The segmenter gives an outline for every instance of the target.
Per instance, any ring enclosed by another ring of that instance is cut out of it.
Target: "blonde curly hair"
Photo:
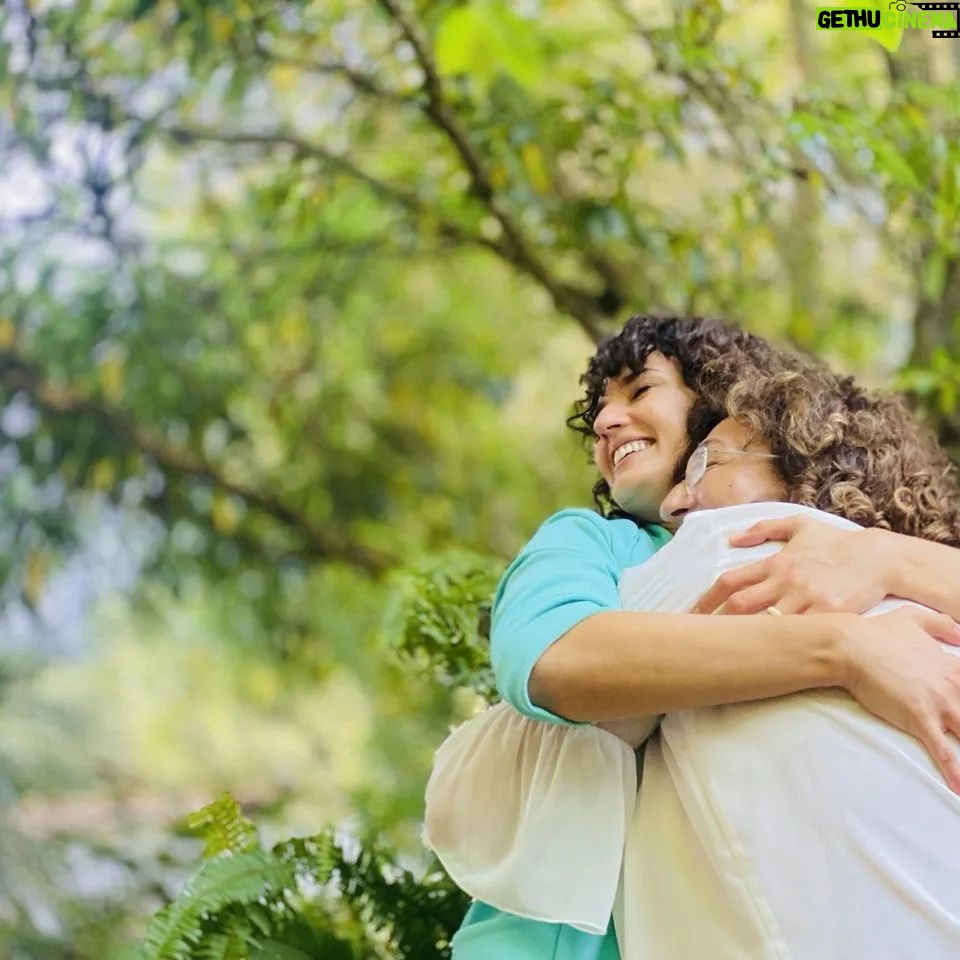
[[[778,456],[775,465],[787,485],[791,502],[808,505],[871,527],[877,527],[960,547],[960,492],[956,468],[931,433],[915,420],[901,396],[871,392],[857,385],[853,379],[801,360],[777,364],[775,370],[748,364],[739,356],[715,359],[702,370],[698,387],[709,404],[742,422]]]

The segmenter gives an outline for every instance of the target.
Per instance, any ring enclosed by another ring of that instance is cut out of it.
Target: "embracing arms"
[[[886,531],[872,531],[883,541],[887,558],[886,589],[889,594],[911,599],[960,620],[960,549]]]
[[[544,652],[530,675],[530,695],[534,702],[571,719],[603,721],[622,717],[665,713],[672,710],[756,700],[818,687],[842,687],[871,712],[921,741],[953,790],[960,793],[960,761],[950,737],[960,737],[960,658],[949,655],[930,638],[960,645],[960,626],[948,617],[927,611],[905,608],[869,619],[847,614],[712,617],[682,614],[650,614],[622,611],[596,614],[575,626]]]
[[[672,710],[760,699],[815,687],[842,685],[846,672],[838,617],[820,618],[716,617],[676,614],[613,611],[598,613],[578,623],[544,652],[530,675],[530,698],[555,713],[576,720],[600,721],[646,714],[661,714]]]
[[[619,571],[649,558],[618,546],[617,535],[629,530],[579,510],[549,520],[506,572],[494,604],[491,652],[500,692],[522,712],[546,721],[603,721],[664,713],[671,710],[753,700],[817,687],[842,686],[870,710],[923,742],[953,787],[960,792],[960,768],[947,731],[960,735],[960,659],[948,655],[932,638],[960,644],[960,627],[948,617],[924,611],[904,609],[866,620],[851,614],[716,617],[621,611],[617,591]]]
[[[915,601],[960,620],[960,549],[880,529],[846,531],[807,517],[795,516],[761,521],[730,540],[733,546],[748,547],[768,541],[785,541],[784,549],[775,555],[725,573],[701,599],[694,611],[708,614],[720,608],[724,613],[744,614],[762,611],[773,604],[784,613],[811,612],[864,612],[889,595]]]

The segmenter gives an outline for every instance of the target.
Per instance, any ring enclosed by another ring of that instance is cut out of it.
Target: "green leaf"
[[[907,161],[889,141],[877,139],[872,144],[880,170],[886,173],[897,183],[914,189],[921,189],[922,185],[914,170]]]
[[[323,960],[356,960],[357,954],[350,942],[328,930],[316,928],[301,920],[294,920],[284,928],[282,934],[265,940],[251,955],[249,960],[312,960],[319,958]]]
[[[888,27],[882,26],[868,33],[874,40],[891,53],[896,52],[902,42],[903,32],[903,27],[899,25],[892,27]]]
[[[485,86],[498,75],[505,74],[524,87],[535,83],[542,69],[540,51],[536,38],[536,23],[516,16],[505,3],[492,0],[454,8],[443,19],[436,35],[435,56],[440,73],[445,76],[471,74]]]
[[[496,694],[489,662],[487,639],[484,633],[489,605],[502,570],[500,562],[464,551],[450,551],[438,557],[428,558],[399,577],[392,604],[384,622],[384,632],[389,643],[401,657],[425,665],[441,682],[471,687],[487,699],[495,698]]]

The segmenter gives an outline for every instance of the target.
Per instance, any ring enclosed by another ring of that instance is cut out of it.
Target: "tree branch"
[[[556,307],[576,319],[595,343],[603,338],[603,318],[595,297],[567,285],[553,277],[547,267],[499,200],[482,157],[475,150],[455,113],[444,98],[441,78],[428,46],[415,23],[402,8],[399,0],[379,0],[380,5],[398,26],[403,37],[413,48],[415,58],[423,73],[426,102],[423,108],[425,114],[453,145],[470,178],[472,191],[500,225],[510,250],[509,259],[532,277],[548,291]]]
[[[483,247],[509,260],[509,253],[504,244],[474,233],[452,220],[440,216],[418,195],[376,178],[346,158],[329,152],[319,145],[292,134],[281,132],[267,134],[241,131],[227,132],[174,125],[165,125],[159,128],[178,142],[185,144],[204,142],[243,146],[292,147],[298,156],[318,159],[330,166],[340,170],[371,188],[375,193],[415,214],[429,216],[437,222],[441,235],[465,244]]]
[[[608,289],[598,295],[574,286],[555,277],[502,205],[493,188],[491,179],[482,159],[474,150],[453,112],[443,98],[440,78],[433,60],[412,23],[393,0],[379,0],[400,26],[403,34],[413,44],[416,57],[424,73],[426,101],[404,100],[416,105],[453,144],[468,172],[473,192],[498,223],[502,236],[497,238],[484,237],[440,214],[415,194],[380,180],[345,158],[331,153],[319,145],[286,130],[271,133],[225,132],[193,128],[177,124],[158,124],[160,130],[182,143],[213,142],[236,145],[289,146],[299,155],[316,158],[364,183],[380,195],[419,215],[426,215],[436,222],[441,235],[459,242],[485,248],[529,276],[547,291],[557,309],[575,319],[595,343],[606,335],[604,323],[613,300]],[[339,64],[332,64],[332,70],[359,82],[362,88],[375,95],[390,94],[372,78]],[[122,109],[105,95],[99,96],[117,112],[112,119],[114,124],[122,117],[143,127],[144,119]]]
[[[538,272],[533,271],[523,252],[507,239],[490,239],[474,233],[452,220],[441,216],[417,195],[374,177],[344,157],[330,153],[320,146],[295,135],[283,132],[266,134],[250,132],[225,132],[165,124],[160,129],[181,143],[211,142],[231,145],[290,146],[299,156],[316,158],[362,182],[379,194],[418,215],[425,215],[436,221],[441,235],[461,243],[483,247],[537,280],[549,293],[558,309],[576,319],[596,343],[606,334],[595,308],[596,299],[593,295],[556,280],[541,265]]]
[[[282,55],[269,50],[258,43],[255,49],[258,56],[266,63],[277,66],[291,66],[306,72],[337,76],[346,80],[357,90],[373,98],[397,105],[419,107],[415,101],[399,92],[383,86],[377,78],[338,61],[316,61],[301,57]]]
[[[45,380],[37,368],[13,351],[0,351],[0,386],[9,390],[26,392],[37,406],[52,416],[95,419],[111,432],[154,460],[165,470],[172,474],[206,481],[218,490],[241,498],[251,508],[270,516],[282,525],[291,529],[305,544],[306,553],[317,559],[345,561],[371,573],[380,573],[392,563],[392,558],[359,545],[342,542],[273,495],[247,487],[224,476],[214,466],[186,448],[170,443],[155,429],[137,422],[128,414],[98,399],[93,399]]]

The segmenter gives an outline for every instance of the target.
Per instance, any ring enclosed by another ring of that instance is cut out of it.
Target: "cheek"
[[[595,445],[592,455],[593,462],[597,470],[600,474],[609,484],[612,479],[612,474],[605,464],[605,459],[600,449],[600,445]]]
[[[756,497],[758,492],[755,482],[749,477],[735,471],[720,466],[709,469],[695,490],[696,506],[705,509],[736,505],[746,502]]]
[[[707,508],[731,505],[738,503],[741,495],[736,478],[713,477],[713,483],[709,484],[702,492],[702,506]]]
[[[692,405],[692,399],[683,393],[663,391],[651,404],[648,414],[650,421],[657,429],[660,442],[666,447],[681,453],[688,445],[687,422]]]
[[[748,502],[752,500],[772,500],[785,499],[785,485],[772,473],[765,469],[757,469],[740,475],[730,484],[727,493],[729,504]]]

